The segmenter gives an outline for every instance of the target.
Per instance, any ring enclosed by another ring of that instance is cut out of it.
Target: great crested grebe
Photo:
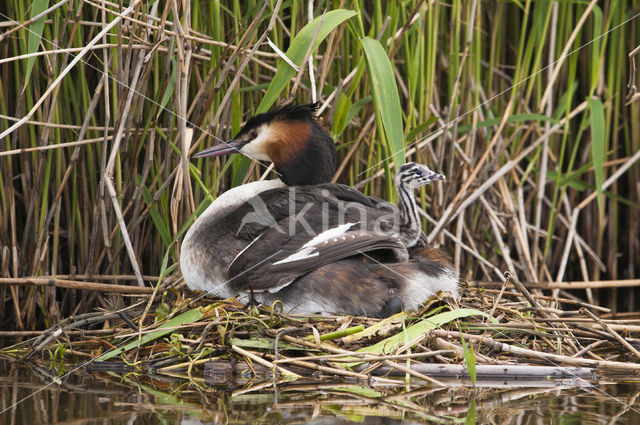
[[[419,164],[409,163],[400,167],[396,176],[399,206],[363,194],[349,186],[329,183],[335,171],[335,147],[332,139],[314,118],[315,104],[305,105],[288,105],[250,119],[233,141],[201,151],[196,157],[215,156],[238,152],[255,159],[271,161],[281,179],[250,183],[229,190],[216,199],[189,229],[182,244],[180,263],[185,282],[191,289],[205,291],[210,295],[224,298],[235,297],[246,303],[251,298],[266,305],[280,299],[286,313],[329,313],[386,316],[402,309],[415,310],[429,297],[441,290],[457,295],[457,278],[444,254],[424,243],[414,189],[444,177]]]

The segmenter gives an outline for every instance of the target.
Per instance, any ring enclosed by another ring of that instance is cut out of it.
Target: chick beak
[[[225,143],[224,141],[217,145],[206,149],[192,156],[194,158],[215,157],[235,153],[241,153],[239,149],[246,144],[246,141],[236,140],[231,140]]]
[[[429,181],[446,180],[446,178],[443,174],[433,173],[428,177]]]

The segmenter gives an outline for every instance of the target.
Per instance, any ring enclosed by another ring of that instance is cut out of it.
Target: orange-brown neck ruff
[[[282,181],[288,185],[313,185],[330,182],[335,172],[335,146],[332,138],[314,119],[307,120],[276,120],[269,125],[270,132],[273,136],[273,140],[266,146],[267,153]]]
[[[274,137],[267,147],[267,154],[275,165],[291,162],[299,153],[304,152],[305,145],[309,142],[311,134],[311,123],[306,121],[276,121],[270,125],[270,129]]]

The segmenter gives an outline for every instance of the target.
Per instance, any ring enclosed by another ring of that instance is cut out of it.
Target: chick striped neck
[[[400,212],[400,233],[401,239],[406,247],[412,247],[417,243],[420,237],[422,230],[418,207],[413,190],[410,189],[404,185],[400,179],[398,179],[397,190],[399,198],[398,205]]]

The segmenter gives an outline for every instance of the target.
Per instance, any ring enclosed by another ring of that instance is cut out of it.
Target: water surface
[[[400,385],[382,388],[373,388],[343,381],[309,380],[305,382],[282,383],[274,387],[271,381],[234,383],[212,385],[201,379],[189,379],[121,372],[89,372],[83,368],[70,373],[74,366],[69,365],[53,367],[0,360],[0,425],[41,424],[128,424],[284,424],[412,424],[457,423],[498,424],[640,424],[640,383],[634,382],[577,386],[573,382],[557,383],[539,383],[531,388],[502,383],[483,383],[475,390],[465,383],[457,382],[455,387],[443,389],[428,386]]]

